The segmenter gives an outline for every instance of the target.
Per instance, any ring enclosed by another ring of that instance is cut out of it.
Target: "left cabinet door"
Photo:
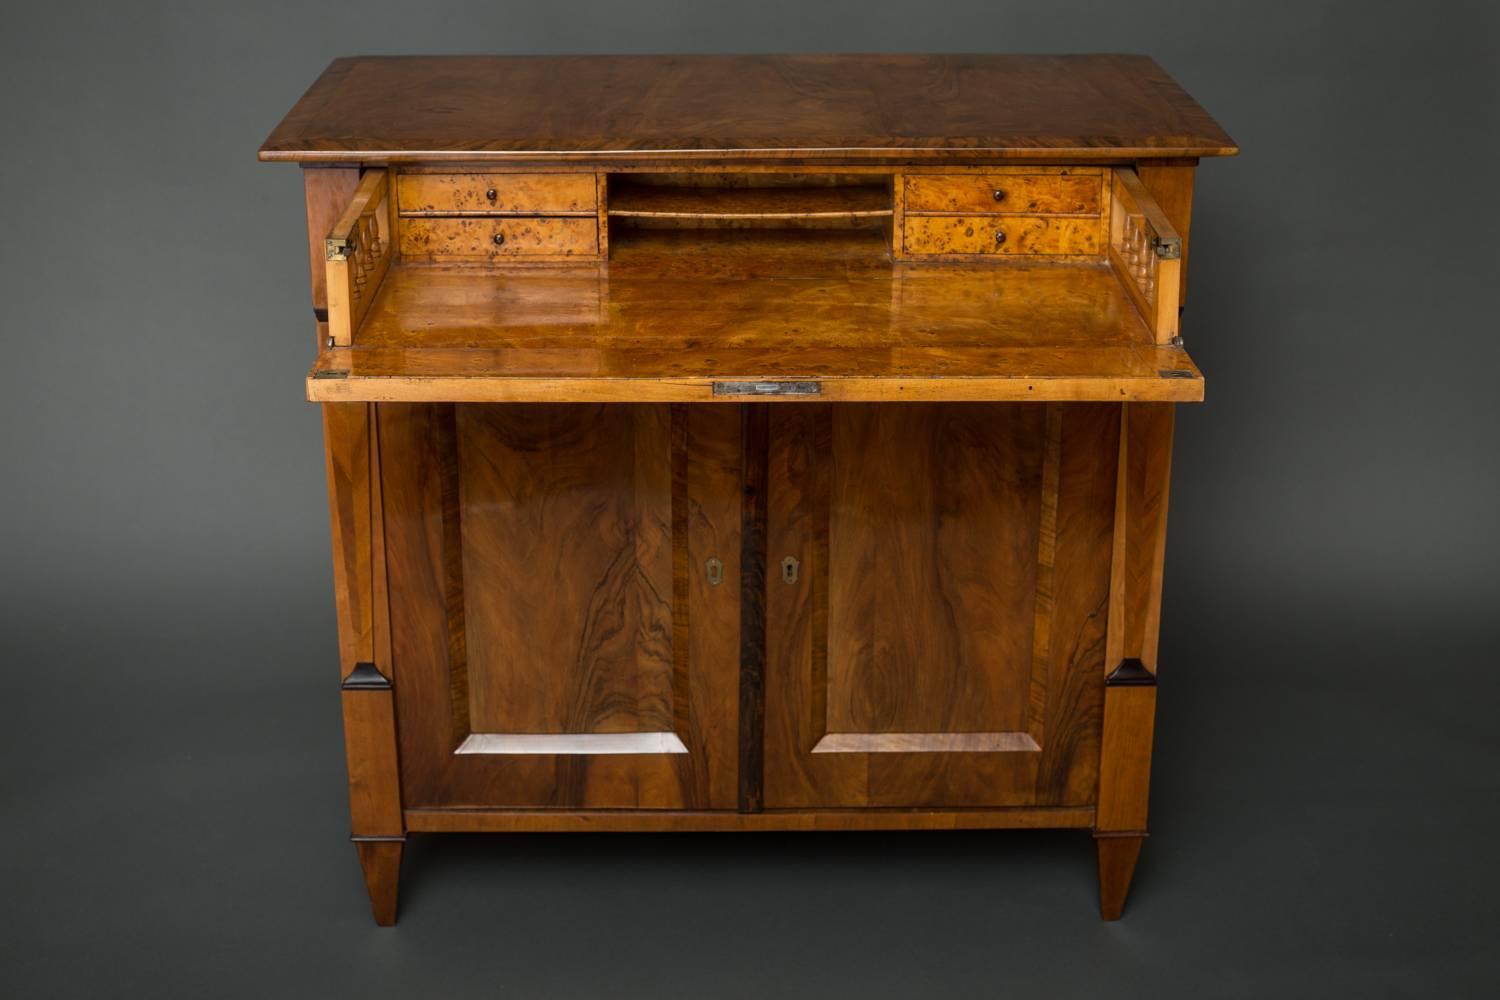
[[[740,501],[740,408],[653,404],[379,404],[376,419],[403,798],[407,808],[734,808],[737,794]]]

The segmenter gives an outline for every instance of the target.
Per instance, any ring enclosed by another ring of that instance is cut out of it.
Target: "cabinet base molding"
[[[757,813],[739,813],[726,811],[610,810],[569,811],[553,810],[408,809],[404,817],[409,832],[702,832],[843,830],[1088,829],[1094,824],[1095,811],[1091,806],[1030,809],[908,810],[896,809],[771,810]]]

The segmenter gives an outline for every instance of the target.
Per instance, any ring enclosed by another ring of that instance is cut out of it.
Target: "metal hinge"
[[[325,241],[325,256],[327,260],[348,260],[356,249],[356,240],[352,237],[327,237]]]
[[[348,377],[349,373],[348,369],[325,369],[314,371],[311,376],[314,379],[344,379]]]
[[[1195,376],[1191,370],[1177,369],[1163,369],[1158,371],[1160,377],[1166,379],[1193,379]]]
[[[1164,238],[1159,236],[1152,236],[1152,248],[1158,258],[1163,260],[1180,259],[1182,252],[1181,237]]]

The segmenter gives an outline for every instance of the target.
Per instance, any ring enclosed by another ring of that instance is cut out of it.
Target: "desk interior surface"
[[[921,265],[893,263],[879,234],[855,229],[839,234],[790,230],[746,240],[743,232],[645,230],[620,235],[605,264],[484,266],[393,265],[349,349],[323,353],[308,384],[313,398],[368,399],[475,399],[477,383],[456,390],[454,382],[488,382],[510,400],[523,380],[601,380],[578,390],[583,398],[632,398],[630,387],[602,382],[637,381],[644,398],[661,398],[669,383],[753,380],[842,379],[865,386],[849,398],[944,398],[1193,399],[1202,398],[1202,379],[1183,350],[1156,345],[1115,273],[1104,263],[1052,262]],[[946,380],[946,387],[883,385],[891,394],[866,395],[883,381]],[[1043,386],[980,387],[985,380],[1050,380]],[[320,372],[348,373],[335,380]]]

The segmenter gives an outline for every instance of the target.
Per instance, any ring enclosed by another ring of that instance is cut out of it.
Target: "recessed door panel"
[[[464,406],[456,407],[469,721],[475,733],[572,734],[672,732],[674,700],[671,431],[668,406],[626,406],[607,418],[596,408],[545,406]]]
[[[772,408],[770,440],[768,558],[773,566],[795,559],[796,579],[773,573],[767,585],[766,807],[855,806],[1071,805],[1089,802],[1096,774],[1118,435],[1118,408],[1106,405],[956,404],[808,405]]]
[[[736,409],[651,405],[388,405],[378,411],[391,601],[394,683],[400,720],[403,793],[408,807],[716,808],[734,805],[734,759],[738,661],[737,589],[719,568],[707,581],[709,560],[738,572],[739,423]]]

